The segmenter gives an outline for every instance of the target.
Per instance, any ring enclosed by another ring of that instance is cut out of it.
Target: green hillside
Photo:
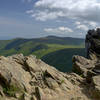
[[[85,49],[83,48],[68,48],[66,49],[65,49],[53,52],[54,53],[50,53],[46,55],[41,58],[42,60],[50,65],[54,66],[55,67],[61,71],[64,72],[68,72],[72,70],[72,59],[73,55],[76,55],[85,56]]]
[[[78,55],[79,54],[83,53],[83,49],[80,48],[84,48],[84,39],[73,38],[67,37],[59,37],[53,36],[49,36],[47,37],[31,39],[26,39],[20,38],[9,40],[0,40],[0,55],[7,56],[8,56],[19,53],[23,53],[24,55],[28,55],[32,54],[37,56],[37,58],[39,58],[46,62],[47,63],[54,66],[60,70],[63,71],[68,71],[71,70],[71,67],[68,66],[71,66],[71,61],[72,55],[74,55],[76,51]],[[66,68],[64,67],[66,66],[69,68]],[[69,61],[64,60],[66,59]],[[65,70],[64,69],[64,68],[67,69]],[[67,59],[69,59],[70,57],[70,60]],[[54,57],[55,55],[55,59]]]
[[[49,37],[38,38],[30,39],[26,39],[20,38],[9,40],[0,40],[0,55],[2,55],[6,56],[11,55],[17,53],[23,53],[24,55],[35,54],[36,54],[38,58],[40,58],[46,54],[50,53],[51,52],[55,52],[53,51],[60,50],[66,48],[79,48],[83,46],[84,44],[84,39],[73,38],[67,37],[61,37],[51,36],[47,36]]]

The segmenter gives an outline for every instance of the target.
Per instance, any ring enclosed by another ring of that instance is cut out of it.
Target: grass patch
[[[61,84],[60,82],[61,86],[65,81],[66,80],[61,80]]]
[[[21,92],[19,93],[23,92],[21,89],[13,85],[9,86],[8,88],[8,86],[3,88],[3,92],[9,96],[13,96],[14,97],[16,93]]]

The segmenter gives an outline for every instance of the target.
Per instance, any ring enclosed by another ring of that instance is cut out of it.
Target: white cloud
[[[69,32],[72,37],[74,36],[78,36],[78,34],[84,36],[86,36],[82,33],[86,33],[86,31],[90,28],[94,28],[98,26],[100,26],[100,0],[37,0],[34,4],[32,10],[27,11],[27,14],[30,14],[31,16],[32,17],[39,21],[44,21],[46,22],[44,23],[48,25],[48,27],[56,27],[58,28],[45,28],[44,31],[50,33],[65,33],[63,32],[67,33]],[[69,30],[64,27],[63,28],[59,27],[58,26],[58,25],[63,26],[70,26],[71,28],[71,30]],[[49,21],[47,20],[53,20],[53,21]],[[75,31],[73,35],[73,30]],[[49,24],[48,24],[49,22],[51,23]],[[53,25],[50,25],[52,24],[53,22]],[[72,33],[72,34],[70,33],[71,31]],[[43,22],[39,22],[41,23]]]
[[[55,33],[63,33],[61,34],[65,33],[69,33],[73,32],[73,30],[67,27],[60,26],[62,27],[52,28],[45,28],[44,30],[45,32],[49,32],[50,34],[50,32]]]
[[[31,10],[27,10],[26,12],[27,14],[31,14],[35,11]]]
[[[34,7],[41,8],[40,11],[41,12],[35,12],[37,13],[33,14],[35,18],[41,20],[43,16],[43,18],[43,20],[54,19],[60,17],[64,17],[75,18],[79,18],[84,20],[97,21],[99,20],[100,22],[100,2],[97,0],[40,0],[36,2],[34,6]],[[43,11],[46,9],[50,10],[49,11],[44,13],[43,15]],[[46,16],[46,15],[50,18],[44,17],[45,15]],[[39,18],[40,16],[41,18],[41,19]]]
[[[78,26],[76,27],[80,29],[80,27],[84,27],[83,30],[87,30],[88,28],[89,27],[90,27],[94,28],[98,26],[98,23],[93,21],[83,21],[79,22],[81,21],[76,21],[74,24]]]
[[[89,22],[90,25],[94,27],[98,26],[97,25],[97,23],[95,22]]]
[[[47,10],[41,11],[37,11],[37,13],[32,14],[32,17],[35,17],[37,21],[38,20],[45,21],[49,19],[55,19],[59,16],[60,17],[64,16],[63,12],[61,11],[57,12],[57,11],[50,12],[50,11],[46,9]]]
[[[89,25],[95,28],[97,25],[98,27],[98,23],[97,22],[89,21],[84,21],[84,23]]]
[[[77,22],[76,20],[75,25],[80,25],[82,23],[78,21]]]
[[[87,29],[89,28],[85,25],[81,25],[83,24],[79,25],[75,28],[85,31],[89,30]]]
[[[67,27],[59,27],[58,29],[61,31],[69,32],[73,32],[73,30]]]

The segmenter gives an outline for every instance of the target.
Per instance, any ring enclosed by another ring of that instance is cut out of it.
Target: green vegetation
[[[36,55],[38,58],[42,58],[43,56],[53,52],[67,48],[83,48],[85,46],[77,46],[69,45],[65,45],[51,44],[44,44],[48,46],[48,49],[44,49],[33,52],[32,54]]]
[[[9,96],[13,96],[14,97],[17,92],[20,92],[21,94],[22,90],[21,89],[15,86],[11,85],[12,86],[6,87],[3,88],[3,92]]]
[[[85,56],[85,49],[83,48],[68,48],[66,49],[60,50],[50,53],[46,55],[41,58],[42,60],[50,65],[54,66],[61,71],[65,72],[72,71],[72,56],[74,55],[78,55]]]
[[[72,64],[71,60],[73,55],[77,54],[80,55],[84,55],[84,39],[72,38],[66,37],[62,37],[48,36],[48,37],[33,39],[24,39],[20,38],[11,40],[0,40],[0,55],[7,56],[14,54],[17,54],[22,53],[26,56],[32,54],[37,56],[37,58],[39,58],[43,60],[45,62],[55,67],[60,70],[65,72],[67,71],[71,71],[72,67],[71,69]]]
[[[66,80],[61,80],[61,84],[60,82],[61,86],[65,81]]]

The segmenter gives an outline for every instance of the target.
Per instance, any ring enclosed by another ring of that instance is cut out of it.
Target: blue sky
[[[0,0],[0,39],[9,39],[19,37],[30,38],[41,37],[51,35],[53,35],[65,37],[75,37],[84,38],[88,29],[90,29],[95,28],[100,26],[99,21],[100,23],[100,1],[98,0]]]

